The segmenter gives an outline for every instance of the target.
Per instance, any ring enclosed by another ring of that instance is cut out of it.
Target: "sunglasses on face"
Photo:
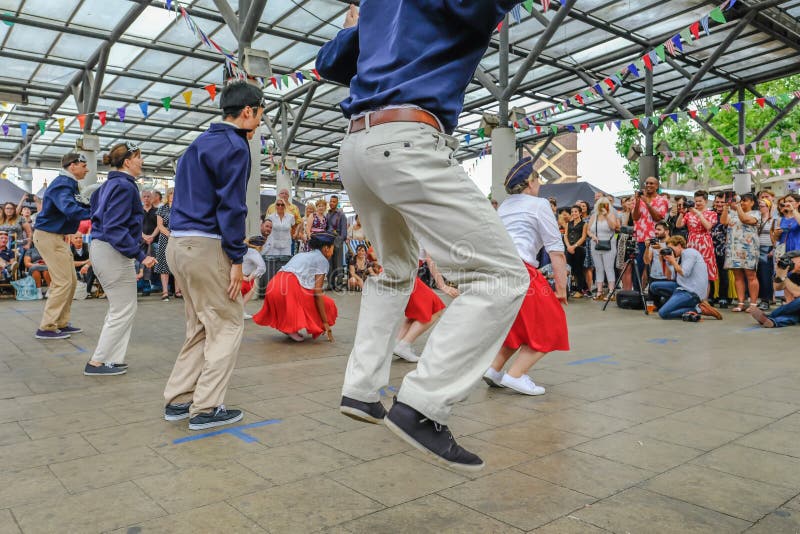
[[[281,207],[285,207],[285,204],[281,203],[277,203],[279,204],[276,204],[276,206]]]

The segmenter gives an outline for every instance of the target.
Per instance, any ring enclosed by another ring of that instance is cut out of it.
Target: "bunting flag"
[[[23,139],[27,138],[28,126],[28,124],[24,122],[22,123],[20,123],[20,128]]]
[[[2,127],[3,134],[4,136],[8,136],[9,130],[9,125],[5,124],[3,124]]]
[[[84,114],[80,114],[76,116],[81,130],[85,129],[85,125],[86,115]]]
[[[183,98],[186,103],[187,107],[191,107],[191,102],[193,93],[191,90],[187,90],[182,93]]]
[[[102,126],[104,126],[106,124],[107,116],[107,112],[105,111],[101,111],[97,113]]]
[[[217,88],[215,84],[209,84],[204,87],[204,88],[208,93],[210,97],[212,102],[214,103],[217,92]]]
[[[65,127],[65,118],[58,118],[57,121],[59,125],[59,127],[60,133],[64,133]]]
[[[43,119],[37,122],[39,130],[41,134],[44,134],[46,130],[46,127],[47,121]]]
[[[126,108],[124,107],[119,107],[121,108],[117,108],[118,119],[119,118],[121,122],[125,122],[124,121],[126,114]]]
[[[171,97],[165,97],[161,99],[162,104],[165,111],[169,111],[171,107],[171,103],[172,99]]]
[[[141,102],[139,103],[139,107],[143,116],[145,119],[149,116],[148,115],[149,102],[144,101],[146,102]]]

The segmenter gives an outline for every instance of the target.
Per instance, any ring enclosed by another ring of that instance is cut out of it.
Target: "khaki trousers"
[[[136,272],[134,266],[134,259],[126,257],[104,241],[93,239],[90,245],[90,258],[93,270],[105,293],[109,306],[92,360],[104,363],[123,363],[125,358],[134,323],[137,306]]]
[[[170,237],[167,260],[171,270],[182,290],[185,305],[186,327],[186,338],[165,389],[164,396],[167,404],[192,402],[191,415],[210,411],[224,403],[224,398],[236,361],[244,330],[242,296],[238,295],[235,301],[228,298],[227,291],[230,280],[231,261],[223,251],[220,240],[201,237]]]
[[[51,281],[44,307],[43,316],[39,328],[40,330],[54,331],[68,325],[70,318],[72,301],[77,283],[77,279],[72,255],[69,244],[65,243],[65,236],[40,230],[35,230],[33,238],[33,242],[46,264],[51,277]]]
[[[379,389],[388,383],[393,346],[416,275],[418,264],[418,239],[448,279],[458,282],[461,295],[451,303],[431,333],[416,369],[405,376],[397,398],[435,421],[446,424],[452,406],[466,397],[495,357],[516,316],[530,279],[513,243],[493,208],[452,156],[459,142],[427,125],[416,123],[392,123],[370,127],[344,137],[338,161],[342,179],[367,235],[373,243],[384,271],[379,277],[369,277],[363,289],[359,319],[343,387],[343,395],[365,402],[379,401]]]

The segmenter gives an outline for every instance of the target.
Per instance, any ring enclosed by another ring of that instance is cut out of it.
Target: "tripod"
[[[627,271],[632,268],[636,278],[634,286],[638,286],[639,290],[638,290],[642,303],[645,315],[649,315],[646,303],[646,298],[643,292],[641,275],[636,260],[636,251],[629,253],[626,250],[626,260],[623,268],[617,280],[613,289],[605,303],[602,309],[604,312],[612,298],[617,292]]]

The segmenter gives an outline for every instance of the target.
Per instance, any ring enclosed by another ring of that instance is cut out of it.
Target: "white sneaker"
[[[253,318],[253,315],[245,312],[243,315],[243,319],[245,320],[249,320]]]
[[[504,374],[502,371],[496,371],[491,367],[486,370],[483,376],[483,380],[491,387],[496,387],[500,388],[505,387],[501,382]]]
[[[535,396],[542,395],[546,392],[545,387],[537,386],[529,376],[524,374],[521,377],[517,378],[512,377],[506,373],[503,376],[500,382],[502,385],[523,394]]]
[[[395,346],[393,350],[393,354],[409,362],[414,363],[418,362],[420,358],[415,352],[410,344],[401,342]]]
[[[296,342],[301,342],[305,341],[305,338],[297,332],[292,332],[294,333],[286,333],[287,336],[291,339]]]

